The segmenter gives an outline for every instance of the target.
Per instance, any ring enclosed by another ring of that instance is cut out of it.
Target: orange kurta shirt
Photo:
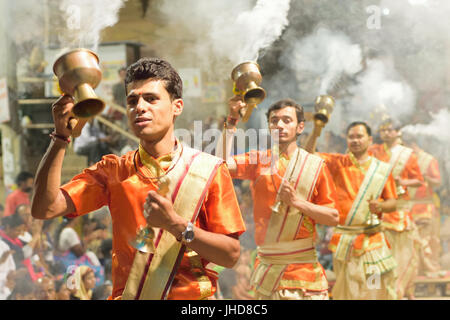
[[[414,220],[423,219],[431,219],[435,208],[434,203],[428,204],[416,204],[412,207],[411,212]],[[428,200],[432,201],[433,193],[433,188],[425,182],[424,184],[417,189],[415,196],[413,200]],[[424,175],[428,176],[434,179],[440,179],[439,163],[434,157],[430,163]]]
[[[402,231],[409,227],[412,220],[412,216],[410,211],[407,211],[406,210],[402,220],[402,215],[397,211],[391,213],[383,215],[383,220],[385,223],[385,228],[398,231]],[[420,171],[416,155],[412,153],[405,165],[404,169],[401,173],[400,178],[405,179],[418,179],[423,182],[423,177]],[[390,162],[390,154],[387,153],[384,144],[375,144],[369,147],[369,153],[378,159],[385,162]],[[406,193],[400,197],[405,200],[410,200],[408,192],[406,187]]]
[[[277,172],[270,174],[270,164],[271,150],[265,151],[254,151],[233,157],[237,165],[237,172],[232,174],[232,178],[250,180],[252,181],[251,189],[254,202],[254,212],[253,216],[255,225],[255,241],[257,245],[262,245],[264,241],[270,218],[272,212],[271,207],[275,204],[277,192],[287,167],[280,161],[277,162]],[[279,289],[302,289],[314,291],[320,291],[327,290],[327,287],[322,284],[327,282],[324,271],[319,262],[312,264],[291,264],[287,266],[280,282]],[[337,199],[335,187],[329,171],[326,165],[323,165],[321,169],[310,201],[315,204],[335,208]],[[295,239],[302,239],[312,237],[315,239],[316,235],[315,221],[306,216]]]
[[[325,160],[332,175],[336,186],[338,199],[338,208],[340,216],[339,225],[345,225],[345,222],[365,176],[363,172],[353,164],[348,154],[336,154],[318,153]],[[381,233],[375,233],[370,235],[360,234],[355,240],[354,244],[355,254],[361,253],[365,250],[377,249],[383,245]],[[385,200],[396,198],[395,187],[395,181],[390,174],[382,191],[381,198]],[[333,252],[340,240],[340,234],[335,233],[330,241],[330,248]],[[368,247],[363,248],[365,237],[369,237]]]
[[[74,177],[72,181],[61,188],[72,198],[76,211],[68,217],[77,217],[93,211],[107,204],[111,212],[113,231],[112,275],[113,285],[112,299],[121,297],[133,262],[136,250],[130,245],[130,241],[135,238],[140,227],[146,225],[146,221],[143,215],[143,206],[149,191],[156,190],[156,186],[149,181],[136,174],[133,162],[135,151],[131,151],[120,157],[113,155],[106,155],[101,161]],[[241,235],[245,229],[229,172],[225,165],[221,163],[209,188],[195,225],[207,231],[229,235]],[[212,287],[211,296],[216,290],[217,273],[206,268],[208,261],[201,259],[201,266],[194,265],[186,252],[174,279],[167,299],[197,299],[202,298],[199,283],[200,277],[203,282],[206,277],[211,281]],[[139,153],[136,156],[138,169],[147,173],[151,172],[141,163]]]

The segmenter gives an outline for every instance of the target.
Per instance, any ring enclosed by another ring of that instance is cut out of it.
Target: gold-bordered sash
[[[258,248],[258,256],[260,263],[252,274],[251,283],[257,291],[265,295],[270,295],[276,290],[287,265],[293,263],[312,263],[317,262],[316,252],[312,238],[294,240],[303,222],[303,215],[298,209],[282,204],[278,211],[273,210],[270,219],[266,233],[264,244]],[[287,181],[290,177],[294,177],[295,187],[298,196],[304,200],[310,200],[321,169],[324,161],[319,157],[309,153],[298,147],[288,164],[284,177]]]
[[[373,199],[375,200],[379,198],[389,176],[391,169],[390,164],[381,161],[375,158],[371,157],[371,163],[366,173],[363,181],[359,189],[345,222],[345,226],[357,225],[358,226],[365,225],[370,216],[370,213],[368,200]]]
[[[412,149],[401,145],[397,145],[394,149],[395,150],[391,150],[391,155],[390,162],[392,166],[392,175],[395,177],[400,176],[400,175],[403,171],[413,151]]]
[[[296,152],[292,156],[285,173],[284,179],[288,180],[288,177],[294,177],[294,187],[297,192],[297,196],[303,200],[310,200],[313,191],[322,166],[324,162],[320,157],[309,153],[301,148],[297,148]],[[303,220],[303,215],[295,208],[282,204],[279,211],[272,211],[265,238],[264,244],[268,244],[293,240],[297,234]]]
[[[305,239],[300,239],[275,243],[258,247],[258,258],[260,262],[252,274],[250,282],[259,293],[269,296],[276,290],[287,265],[295,263],[313,263],[317,262],[317,254],[315,248],[315,244],[313,238],[307,238]]]
[[[171,283],[185,251],[185,246],[178,242],[172,234],[163,230],[157,230],[155,242],[156,249],[154,254],[137,251],[122,297],[125,300],[156,300],[165,299],[170,289]],[[183,145],[184,150],[181,161],[167,174],[170,180],[169,193],[172,197],[175,212],[189,221],[195,222],[202,203],[214,175],[222,160]]]
[[[359,234],[368,234],[372,233],[374,226],[368,226],[368,222],[371,214],[369,208],[369,199],[378,199],[381,194],[391,171],[391,165],[375,158],[371,157],[371,163],[366,173],[347,217],[344,226],[337,226],[333,232],[341,234],[339,242],[336,248],[335,259],[342,260],[347,260],[351,251],[354,241]],[[350,233],[352,226],[354,230]]]

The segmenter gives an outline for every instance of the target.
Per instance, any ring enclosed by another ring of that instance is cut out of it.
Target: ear
[[[175,118],[179,116],[182,112],[184,107],[184,103],[182,99],[174,99],[172,103],[173,109],[173,113]]]
[[[373,144],[373,136],[369,136],[368,142],[369,140],[369,146]]]
[[[297,132],[296,130],[297,135],[300,135],[304,130],[305,126],[305,122],[303,121],[299,123],[298,122],[297,128]]]

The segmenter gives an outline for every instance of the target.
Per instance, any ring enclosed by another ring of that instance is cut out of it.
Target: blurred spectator
[[[36,297],[38,300],[56,300],[56,294],[55,283],[53,279],[47,276],[44,277],[40,278],[37,280]]]
[[[16,266],[18,268],[22,266],[22,262],[24,259],[24,254],[22,249],[23,245],[19,237],[23,232],[26,225],[19,215],[13,215],[4,218],[3,223],[4,229],[0,231],[0,237],[3,241],[9,248],[12,252],[13,259]]]
[[[91,300],[92,296],[93,290],[96,284],[96,280],[94,272],[90,267],[83,265],[78,267],[75,271],[74,275],[75,285],[75,292],[70,295],[70,300]]]
[[[8,298],[7,300],[36,300],[36,286],[34,282],[28,277],[27,276],[23,276],[23,274],[17,274],[16,277],[14,289],[11,294]]]
[[[68,219],[63,216],[63,221],[56,232],[55,239],[56,248],[55,261],[61,261],[67,270],[70,266],[74,266],[87,265],[95,271],[95,274],[98,279],[99,283],[103,282],[104,276],[104,271],[97,256],[91,251],[86,250],[86,246],[81,240],[74,227],[76,219]]]
[[[113,102],[119,106],[126,108],[126,94],[125,87],[126,67],[121,67],[118,72],[119,76],[119,82],[113,85],[112,89],[113,97]],[[119,121],[123,120],[124,116],[124,114],[116,110],[112,109],[111,110],[109,118],[113,120],[119,120]]]
[[[110,238],[103,240],[100,246],[100,251],[99,249],[100,255],[99,259],[101,262],[101,264],[105,266],[105,264],[111,261],[112,257],[112,239]]]
[[[91,217],[85,216],[82,218],[86,217],[87,219],[83,225],[83,241],[85,245],[87,250],[92,251],[98,257],[101,255],[100,248],[102,241],[108,237],[107,227],[101,223],[100,217]]]
[[[16,266],[12,255],[14,251],[10,249],[10,247],[0,238],[0,300],[5,300],[10,295],[13,288],[11,285],[11,278],[14,278],[14,271],[16,270]]]
[[[94,288],[92,296],[92,300],[107,300],[110,295],[111,297],[112,293],[112,282],[108,280],[102,285],[95,288]]]
[[[60,279],[55,282],[56,298],[56,300],[70,300],[70,291],[67,287],[65,279]]]
[[[30,194],[32,190],[34,180],[34,176],[30,173],[25,171],[21,171],[16,178],[17,189],[11,193],[6,197],[5,205],[4,216],[5,217],[12,215],[15,211],[17,206],[21,204],[30,204]]]
[[[77,154],[87,156],[88,158],[88,164],[91,165],[101,160],[102,156],[113,153],[112,152],[109,144],[112,143],[112,137],[103,133],[100,129],[95,119],[96,118],[91,118],[86,124],[82,131],[80,136],[74,140],[74,150]]]

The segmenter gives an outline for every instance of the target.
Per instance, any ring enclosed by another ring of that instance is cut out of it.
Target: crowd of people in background
[[[112,289],[111,270],[111,260],[112,240],[110,215],[107,207],[77,219],[60,218],[47,221],[37,220],[31,217],[30,196],[34,175],[28,172],[20,172],[17,177],[15,189],[8,194],[4,205],[0,204],[0,300],[32,300],[106,300],[111,294]],[[247,230],[241,237],[241,258],[233,269],[218,268],[219,276],[219,285],[214,299],[252,299],[252,291],[250,285],[250,278],[256,253],[256,245],[254,241],[253,203],[251,185],[248,181],[235,180],[234,184],[236,193]],[[444,185],[436,195],[440,196],[441,230],[441,269],[450,271],[450,213],[449,192]],[[91,122],[92,130],[96,132],[97,141],[91,152],[84,153],[89,159],[89,164],[96,162],[106,153],[120,153],[120,148],[110,147],[119,141],[107,129],[95,122]],[[332,254],[327,247],[332,231],[332,227],[318,226],[317,249],[319,260],[328,275],[330,287],[333,285],[333,275]],[[321,148],[333,152],[345,152],[345,138],[336,135],[327,130]],[[222,127],[226,117],[210,117],[203,124],[205,129]],[[304,134],[299,138],[302,145],[302,138],[308,135]],[[127,142],[122,141],[122,148]],[[242,153],[248,150],[237,150]],[[118,124],[122,119],[116,119]]]

